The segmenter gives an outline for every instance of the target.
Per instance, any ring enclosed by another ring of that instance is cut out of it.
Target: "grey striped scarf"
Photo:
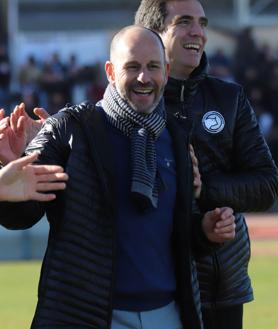
[[[131,156],[132,166],[131,191],[133,198],[139,205],[143,209],[148,208],[150,205],[156,208],[158,204],[158,188],[157,165],[155,145],[156,140],[162,132],[166,125],[166,115],[163,97],[153,112],[149,114],[142,114],[137,112],[122,98],[114,87],[109,84],[104,94],[102,105],[109,121],[112,125],[120,130],[131,139]]]

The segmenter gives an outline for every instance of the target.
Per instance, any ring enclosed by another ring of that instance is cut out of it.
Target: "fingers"
[[[14,111],[13,111],[15,115],[19,118],[21,116],[26,116],[27,114],[25,110],[25,105],[23,102],[21,103],[15,107]]]
[[[218,209],[220,219],[217,221],[215,225],[214,232],[217,233],[219,238],[223,241],[232,240],[235,236],[235,229],[236,227],[235,222],[235,218],[233,214],[233,210],[231,208],[226,207]]]
[[[35,174],[39,175],[48,174],[54,174],[63,173],[64,170],[63,167],[56,165],[32,165],[32,166],[34,170]]]
[[[8,127],[9,125],[10,118],[8,117],[1,119],[0,124],[0,131],[2,131]]]
[[[229,233],[234,231],[235,230],[235,226],[234,219],[230,218],[224,221],[217,222],[214,231],[217,233],[221,233],[219,234],[225,233]]]
[[[5,111],[2,107],[0,110],[0,119],[1,121],[4,117],[5,115]]]
[[[43,108],[34,108],[33,110],[34,114],[42,120],[44,121],[45,120],[50,116],[48,112]]]
[[[194,179],[193,182],[194,186],[198,187],[199,186],[201,185],[201,176],[197,167],[193,167],[193,175]]]
[[[202,184],[201,177],[198,165],[198,160],[195,154],[193,146],[191,144],[189,145],[190,155],[192,160],[193,170],[193,183],[195,199],[200,197]]]
[[[20,116],[15,112],[15,111],[11,113],[10,116],[10,126],[12,130],[12,131],[16,133],[17,131],[18,120]]]
[[[48,182],[54,182],[59,181],[59,182],[63,181],[67,181],[68,179],[68,175],[65,173],[59,172],[61,173],[54,173],[40,174],[36,173],[37,177],[39,183]]]
[[[33,200],[39,201],[42,202],[48,202],[54,200],[56,197],[56,195],[52,193],[48,194],[36,192],[33,196],[32,199]]]
[[[9,164],[9,166],[13,166],[17,168],[18,169],[20,169],[36,160],[39,154],[38,152],[33,152],[32,154],[28,155],[13,161]]]
[[[193,166],[197,166],[198,168],[198,160],[195,154],[195,152],[193,147],[190,143],[189,148],[191,157],[193,165]]]
[[[220,208],[216,208],[210,212],[211,214],[211,218],[215,221],[219,220],[220,218],[221,213],[221,209]]]
[[[40,192],[45,192],[50,191],[61,190],[65,189],[66,185],[64,182],[56,182],[50,183],[48,179],[48,182],[38,183],[37,184],[37,191]]]
[[[233,209],[229,207],[224,207],[220,208],[220,216],[221,220],[224,220],[232,216],[234,219],[233,213]]]
[[[16,131],[17,136],[20,137],[24,135],[26,131],[26,118],[24,116],[20,116],[17,122]]]
[[[24,116],[26,114],[25,109],[25,104],[23,103],[18,104],[20,105],[16,105],[12,113],[11,114],[14,118],[17,123],[17,119],[18,120],[20,116]]]

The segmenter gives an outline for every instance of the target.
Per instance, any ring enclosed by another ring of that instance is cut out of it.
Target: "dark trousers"
[[[243,305],[241,304],[225,308],[213,309],[202,309],[202,313],[204,325],[204,329],[242,329],[243,311]]]

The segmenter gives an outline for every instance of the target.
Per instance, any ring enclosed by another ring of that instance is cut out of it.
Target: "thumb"
[[[214,222],[217,222],[219,219],[220,214],[221,216],[221,209],[219,208],[215,208],[215,209],[211,211],[210,220]]]
[[[44,121],[45,120],[50,116],[48,112],[43,108],[34,108],[33,110],[34,114],[42,120]]]

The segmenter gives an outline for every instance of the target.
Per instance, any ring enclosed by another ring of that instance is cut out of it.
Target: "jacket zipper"
[[[212,308],[216,309],[217,306],[216,299],[218,287],[219,277],[219,265],[218,258],[216,252],[214,252],[212,256],[213,263],[214,275],[214,280],[213,291],[212,304]]]

